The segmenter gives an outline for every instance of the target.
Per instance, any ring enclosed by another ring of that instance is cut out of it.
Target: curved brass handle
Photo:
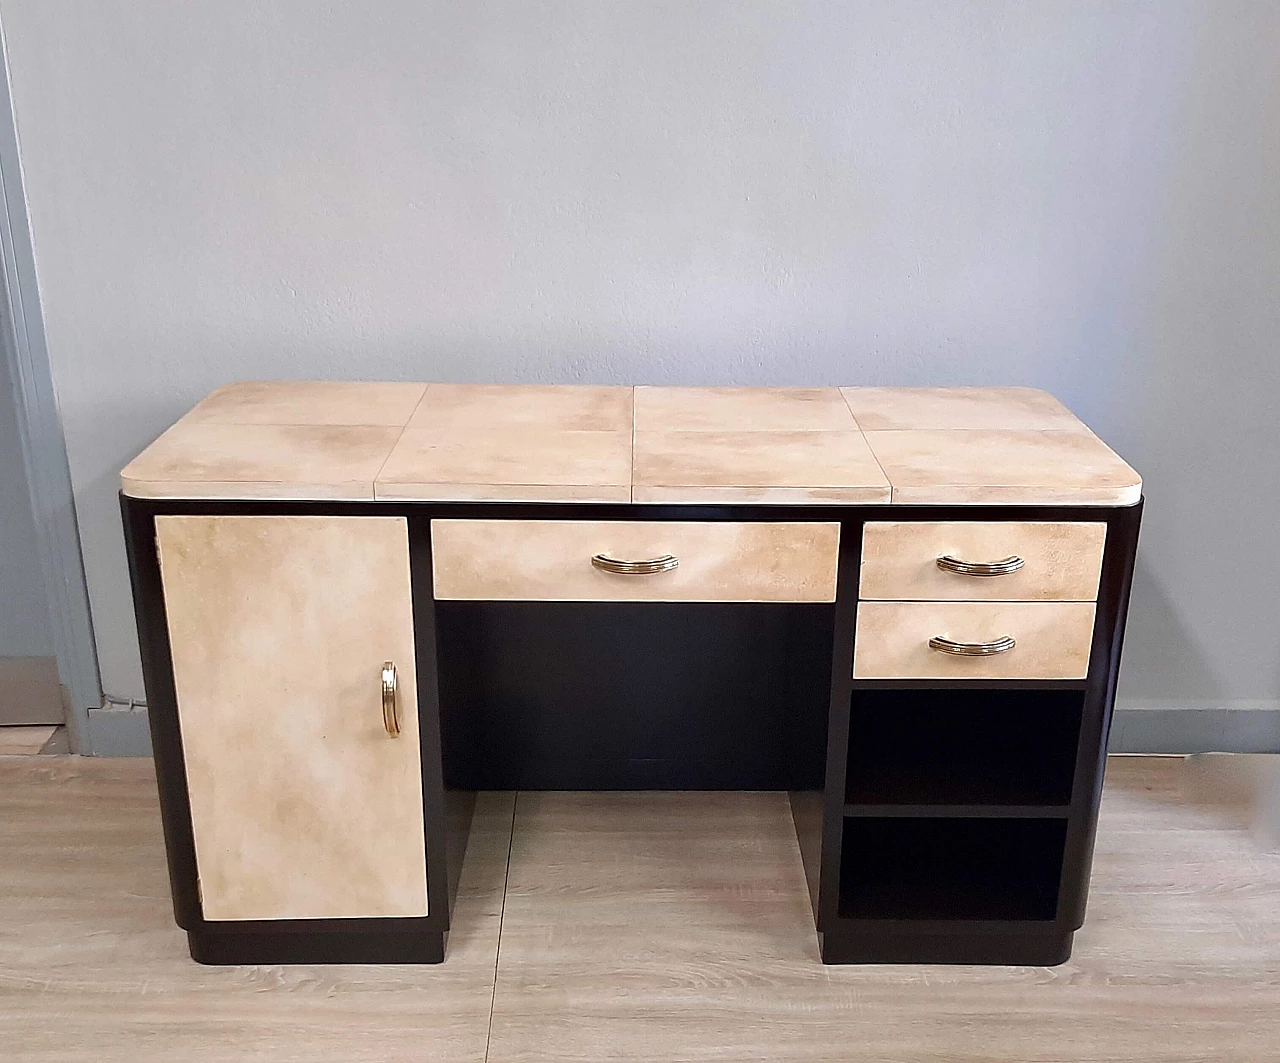
[[[599,552],[591,558],[592,565],[605,571],[622,574],[645,574],[669,571],[678,567],[679,561],[674,555],[666,554],[650,559],[638,560],[624,560],[614,558]]]
[[[958,656],[988,656],[1004,653],[1013,649],[1017,643],[1012,636],[1005,635],[991,641],[975,643],[954,641],[943,636],[931,637],[928,644],[931,649]]]
[[[398,707],[398,676],[394,662],[388,661],[383,664],[381,680],[383,719],[385,729],[389,737],[398,737],[401,732]]]
[[[987,577],[1005,575],[1021,569],[1025,563],[1024,559],[1016,555],[1011,555],[1000,560],[988,562],[971,562],[962,560],[950,555],[943,555],[936,559],[937,566],[942,570],[965,575]]]

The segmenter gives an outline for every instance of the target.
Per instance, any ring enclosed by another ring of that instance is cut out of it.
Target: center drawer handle
[[[936,559],[937,567],[943,570],[965,575],[988,577],[1010,574],[1022,568],[1026,562],[1021,556],[1011,555],[1000,560],[988,562],[971,562],[962,560],[950,555],[943,555]]]
[[[991,641],[974,643],[954,641],[942,636],[931,637],[928,644],[931,649],[958,656],[988,656],[1004,653],[1013,649],[1017,643],[1012,636],[1005,635]]]
[[[674,555],[666,554],[654,558],[641,560],[628,560],[613,558],[601,552],[591,557],[591,563],[595,567],[608,572],[623,574],[645,574],[669,571],[678,567],[679,561]]]

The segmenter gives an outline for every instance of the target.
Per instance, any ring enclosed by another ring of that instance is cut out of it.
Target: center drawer
[[[440,600],[793,602],[834,602],[840,525],[834,522],[704,522],[432,519],[433,594]],[[625,571],[661,566],[630,563],[652,562],[674,557],[676,565],[656,571]]]

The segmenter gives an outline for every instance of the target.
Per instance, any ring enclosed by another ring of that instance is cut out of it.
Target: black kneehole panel
[[[446,763],[447,785],[470,789],[820,789],[823,782],[830,676],[833,606],[792,604],[441,602],[436,607],[441,703],[450,719],[453,750]]]

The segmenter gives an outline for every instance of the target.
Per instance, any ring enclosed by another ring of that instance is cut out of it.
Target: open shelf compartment
[[[1067,824],[1064,819],[895,818],[845,818],[839,893],[839,916],[843,919],[892,920],[1053,920],[1056,915]]]
[[[852,694],[850,734],[846,781],[846,802],[852,805],[1068,806],[1071,800],[1084,695],[1081,690],[984,688],[882,689],[855,688]]]

